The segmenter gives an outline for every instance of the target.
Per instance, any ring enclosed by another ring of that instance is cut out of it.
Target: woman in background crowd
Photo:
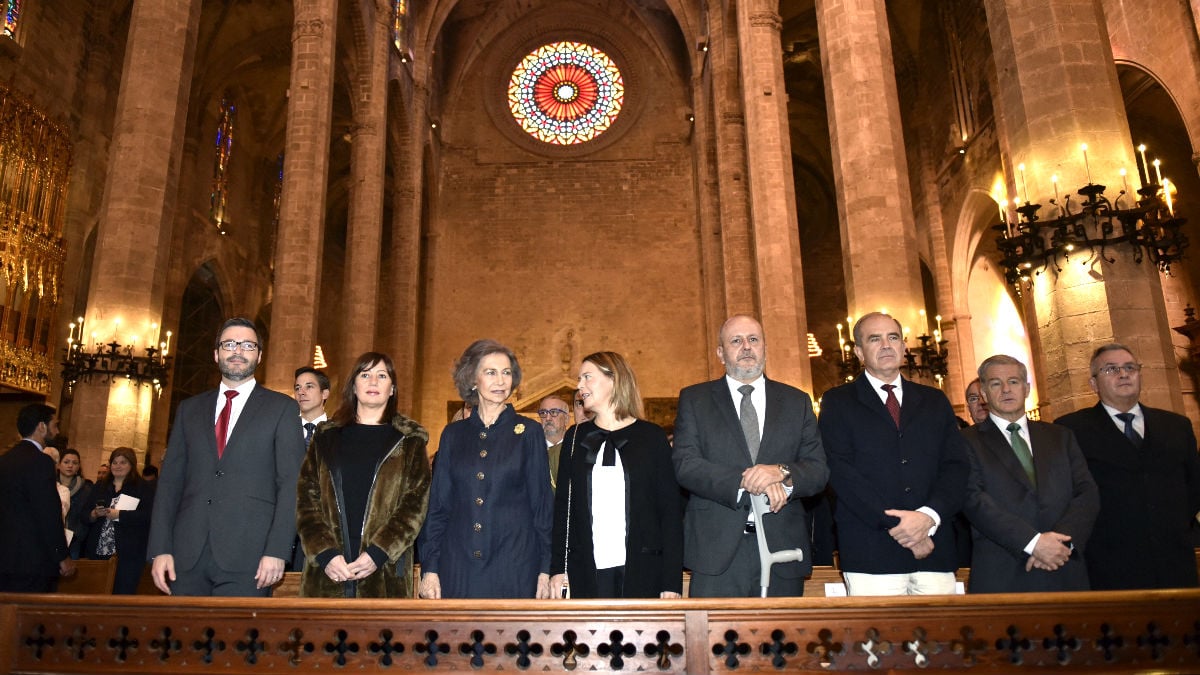
[[[426,453],[428,434],[419,424],[397,412],[395,374],[392,359],[383,353],[369,352],[360,356],[342,392],[342,403],[329,421],[319,426],[307,450],[298,482],[297,530],[306,556],[299,595],[308,597],[412,598],[413,566],[411,550],[425,516],[431,475]]]
[[[548,476],[549,466],[543,430],[538,422],[518,415],[507,401],[521,382],[521,370],[513,351],[490,339],[473,342],[456,363],[454,374],[456,389],[471,409],[470,416],[445,427],[434,464],[429,513],[418,544],[422,565],[421,598],[549,598],[549,572],[553,498]]]
[[[117,555],[118,559],[113,590],[113,594],[135,594],[145,568],[150,521],[154,497],[154,484],[140,480],[135,451],[131,448],[122,446],[112,450],[109,461],[109,475],[93,487],[92,496],[94,505],[86,519],[90,525],[85,551],[86,558],[102,560]],[[122,495],[139,500],[132,509],[116,509],[117,501]]]
[[[88,533],[88,513],[92,505],[91,498],[94,483],[81,475],[81,459],[78,451],[73,448],[63,449],[57,469],[58,483],[69,491],[70,503],[66,519],[66,527],[74,533],[69,549],[71,557],[77,560],[81,555]]]
[[[560,461],[555,510],[551,588],[567,588],[573,598],[680,598],[682,589],[683,513],[680,493],[671,459],[671,448],[663,428],[639,418],[643,415],[642,401],[633,371],[621,355],[614,352],[598,352],[585,357],[580,370],[578,397],[592,418],[573,426],[564,437]]]

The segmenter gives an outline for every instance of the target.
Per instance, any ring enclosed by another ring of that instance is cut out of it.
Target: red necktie
[[[886,384],[880,387],[887,392],[887,397],[885,403],[886,408],[891,415],[898,430],[900,426],[900,405],[894,391],[896,385]]]
[[[217,419],[215,431],[218,456],[219,460],[222,457],[225,447],[229,429],[229,425],[232,409],[232,401],[239,393],[234,390],[226,390],[225,395],[227,400]]]

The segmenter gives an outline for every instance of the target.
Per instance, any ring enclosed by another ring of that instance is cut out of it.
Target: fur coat
[[[333,582],[315,560],[321,552],[333,549],[344,553],[347,548],[344,517],[339,508],[342,494],[338,457],[342,428],[332,421],[322,424],[309,446],[301,468],[298,486],[297,529],[306,557],[300,588],[300,597],[342,598],[348,596],[378,598],[411,598],[413,594],[412,546],[421,528],[426,513],[431,475],[426,449],[429,434],[413,420],[397,414],[390,423],[402,436],[384,457],[377,469],[364,516],[363,548],[374,545],[386,552],[388,561],[372,575],[351,585]],[[358,555],[346,555],[349,561]]]

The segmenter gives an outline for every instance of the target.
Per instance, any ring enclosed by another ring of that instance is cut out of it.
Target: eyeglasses
[[[574,405],[581,407],[583,406],[583,401],[581,400],[575,400],[574,403]]]
[[[543,419],[548,418],[552,418],[560,415],[565,416],[569,414],[568,411],[560,409],[542,409],[537,411],[538,416]]]
[[[246,340],[241,341],[233,340],[227,340],[219,343],[219,347],[224,351],[233,352],[239,349],[244,352],[255,352],[260,348],[257,342]]]
[[[968,403],[977,403],[981,401],[982,397],[978,395],[970,395],[965,398]]]
[[[1107,365],[1099,369],[1098,372],[1108,376],[1114,376],[1121,372],[1131,375],[1140,371],[1143,366],[1139,364],[1128,363],[1130,364],[1118,365]]]

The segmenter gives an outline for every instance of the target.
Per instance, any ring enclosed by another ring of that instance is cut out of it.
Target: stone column
[[[200,0],[141,0],[133,5],[116,112],[87,303],[84,339],[90,343],[93,332],[98,341],[128,344],[136,335],[135,352],[140,355],[157,336],[150,324],[161,322],[179,181],[179,172],[201,6]],[[154,396],[149,386],[137,387],[122,380],[114,384],[80,383],[76,388],[68,434],[81,453],[85,469],[92,472],[107,452],[120,444],[146,450]]]
[[[1019,3],[984,0],[998,78],[995,106],[1002,154],[1011,161],[1006,172],[1012,176],[1012,165],[1025,164],[1025,185],[1031,202],[1043,204],[1042,219],[1057,217],[1059,208],[1050,204],[1056,190],[1050,178],[1057,173],[1060,204],[1069,192],[1077,205],[1081,198],[1073,192],[1090,181],[1109,185],[1110,197],[1121,189],[1119,168],[1127,168],[1131,190],[1136,179],[1134,152],[1102,9],[1094,0],[1031,0]],[[1181,410],[1182,400],[1159,273],[1149,260],[1137,265],[1126,245],[1104,251],[1115,263],[1081,254],[1069,258],[1058,274],[1052,268],[1036,276],[1025,307],[1032,307],[1036,325],[1029,328],[1041,345],[1042,400],[1052,418],[1095,403],[1088,383],[1090,355],[1096,346],[1112,340],[1128,344],[1143,363],[1143,401],[1151,405]],[[1081,143],[1089,144],[1086,165],[1081,150]]]
[[[390,118],[401,126],[400,141],[394,160],[393,181],[393,216],[391,226],[391,247],[386,257],[389,277],[389,292],[392,298],[387,314],[390,318],[389,342],[397,376],[397,407],[403,414],[415,416],[419,403],[416,390],[420,377],[418,358],[420,340],[419,305],[421,299],[423,191],[425,171],[424,162],[424,149],[429,123],[425,115],[428,93],[422,80],[416,79],[411,85],[411,101],[394,101],[395,114]]]
[[[344,371],[358,355],[377,348],[377,323],[379,296],[386,144],[387,82],[390,43],[390,27],[380,11],[370,23],[365,52],[367,63],[363,63],[355,97],[355,127],[352,133],[351,166],[352,178],[346,247],[347,251],[344,284],[346,302],[339,313],[343,316],[341,350],[337,359]]]
[[[715,186],[718,194],[721,246],[720,251],[721,265],[711,272],[722,279],[724,308],[722,314],[741,313],[760,314],[753,288],[754,262],[748,203],[745,120],[739,89],[736,7],[730,7],[724,12],[710,11],[709,34],[709,65],[712,83],[712,126],[716,166]],[[710,353],[715,344],[716,331],[727,316],[714,317],[716,325],[706,327],[706,353]],[[719,362],[712,358],[714,375],[722,372]]]
[[[737,6],[739,58],[745,121],[750,212],[752,220],[755,261],[755,279],[726,279],[727,285],[753,281],[758,292],[760,314],[771,353],[770,372],[773,378],[811,390],[811,367],[807,353],[805,306],[787,110],[787,96],[783,73],[781,38],[781,21],[775,0],[741,0]]]
[[[854,317],[885,308],[905,326],[918,326],[919,311],[924,305],[912,202],[885,0],[815,0],[831,140],[833,166],[843,248],[848,312]]]
[[[292,390],[294,368],[311,362],[317,320],[323,249],[336,35],[337,0],[295,0],[292,55],[290,79],[282,193],[276,246],[271,316],[272,340],[264,355],[266,362],[266,386],[281,391]]]

